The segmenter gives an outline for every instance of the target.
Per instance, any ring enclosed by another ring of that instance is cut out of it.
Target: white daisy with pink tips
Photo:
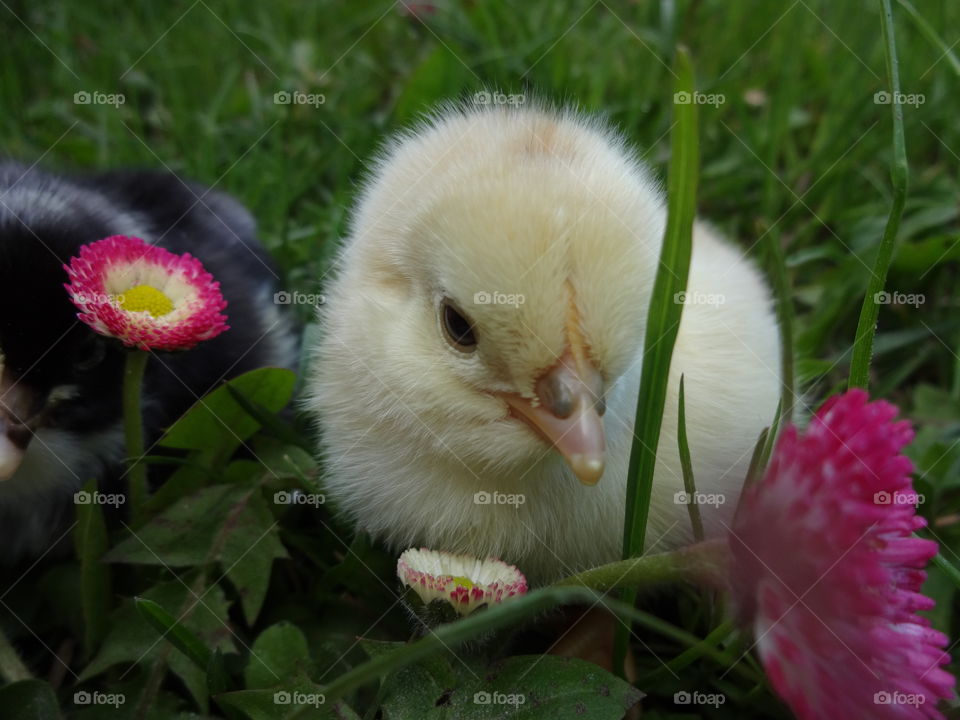
[[[70,281],[65,287],[80,312],[77,316],[99,334],[117,338],[130,348],[165,351],[190,349],[200,342],[213,338],[228,329],[223,311],[226,306],[219,284],[190,253],[177,255],[163,248],[151,245],[139,238],[117,235],[81,247],[79,255],[64,266]]]
[[[402,583],[416,592],[426,606],[437,599],[445,601],[455,608],[459,615],[468,615],[482,605],[498,603],[526,593],[528,588],[526,578],[516,567],[492,558],[484,560],[473,557],[423,549],[407,549],[399,558],[397,572]]]

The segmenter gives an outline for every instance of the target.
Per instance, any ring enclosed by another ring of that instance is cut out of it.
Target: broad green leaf
[[[259,429],[260,423],[239,405],[225,385],[215,390],[200,400],[168,430],[160,444],[169,447],[192,450],[219,448],[226,457]],[[279,412],[291,399],[296,379],[293,371],[277,368],[262,368],[247,373],[231,380],[227,383],[251,401],[271,412]]]
[[[466,678],[465,684],[450,696],[448,718],[460,720],[489,720],[504,717],[513,709],[516,716],[531,720],[618,720],[643,697],[644,693],[596,665],[580,659],[546,655],[511,657],[494,664],[478,676],[463,674]]]
[[[306,674],[311,661],[306,638],[297,626],[287,622],[281,622],[267,628],[257,638],[252,647],[245,671],[245,686],[249,689],[261,689],[270,688],[282,684],[290,678]]]
[[[113,604],[110,566],[102,560],[108,548],[107,530],[101,505],[95,503],[75,504],[77,515],[77,523],[74,530],[74,538],[76,553],[80,566],[80,603],[84,620],[85,646],[91,654],[96,648],[106,632],[108,613]],[[90,495],[97,490],[96,480],[90,480],[81,491]]]
[[[233,485],[219,485],[202,489],[178,502],[111,550],[106,557],[111,562],[169,566],[173,567],[194,566],[217,561],[240,596],[245,616],[249,622],[254,623],[268,589],[272,563],[275,558],[286,556],[286,552],[278,537],[276,522],[258,487],[245,487]]]
[[[56,695],[52,687],[46,682],[38,680],[25,680],[13,683],[0,688],[0,706],[3,712],[3,717],[9,720],[58,720],[61,715]]]
[[[219,704],[234,708],[243,712],[253,720],[283,720],[294,717],[303,720],[359,720],[359,716],[342,702],[328,701],[322,687],[303,677],[289,679],[282,685],[274,688],[238,691],[217,696],[216,700]]]
[[[227,653],[235,649],[233,636],[228,619],[229,605],[220,586],[214,586],[197,598],[187,590],[193,576],[187,576],[181,581],[172,581],[158,585],[143,593],[143,597],[153,601],[164,608],[174,608],[173,616],[211,651],[219,649]],[[97,654],[79,676],[81,682],[93,677],[118,664],[128,665],[135,664],[147,669],[157,658],[166,641],[161,639],[155,627],[148,623],[137,610],[132,600],[124,603],[111,615],[110,628]],[[184,683],[202,708],[207,706],[206,673],[180,652],[175,652],[169,655],[169,667]],[[187,617],[181,618],[182,608],[190,610]]]

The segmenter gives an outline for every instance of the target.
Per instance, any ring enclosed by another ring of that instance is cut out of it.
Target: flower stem
[[[131,524],[135,527],[139,525],[148,493],[146,466],[142,461],[144,453],[144,440],[141,402],[143,378],[150,353],[134,350],[127,353],[124,375],[123,390],[123,404],[125,435],[128,463]]]

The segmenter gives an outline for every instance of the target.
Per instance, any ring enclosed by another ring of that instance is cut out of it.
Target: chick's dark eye
[[[476,333],[472,324],[462,313],[455,308],[451,301],[444,299],[440,309],[441,321],[446,339],[453,347],[462,352],[472,352],[476,349],[477,343]]]

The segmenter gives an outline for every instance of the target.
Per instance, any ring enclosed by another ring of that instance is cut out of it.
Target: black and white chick
[[[0,564],[11,564],[45,554],[70,525],[74,491],[93,477],[107,484],[122,477],[125,453],[122,428],[121,391],[124,352],[117,341],[98,335],[80,321],[63,285],[67,280],[63,266],[85,244],[112,235],[133,235],[177,253],[190,252],[220,282],[231,329],[188,352],[157,354],[149,360],[144,388],[145,429],[149,443],[199,398],[228,378],[262,366],[294,367],[297,350],[291,324],[274,303],[276,274],[257,237],[251,214],[232,197],[183,180],[170,173],[147,171],[115,171],[83,176],[60,176],[10,161],[0,165],[0,534]]]

